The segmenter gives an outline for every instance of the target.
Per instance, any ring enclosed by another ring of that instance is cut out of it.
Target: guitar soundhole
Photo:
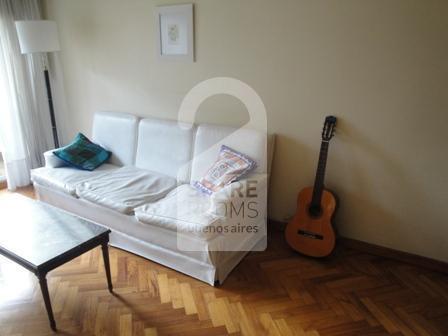
[[[309,206],[309,207],[308,211],[310,216],[313,218],[317,218],[321,216],[322,212],[322,208],[319,206]]]

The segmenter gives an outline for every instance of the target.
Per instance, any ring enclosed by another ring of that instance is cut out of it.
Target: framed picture
[[[157,52],[160,59],[176,59],[194,62],[194,47],[193,24],[193,4],[184,4],[182,5],[178,5],[162,6],[156,7],[155,14],[157,48]]]

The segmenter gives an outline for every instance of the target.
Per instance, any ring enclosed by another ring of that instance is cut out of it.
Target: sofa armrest
[[[42,155],[44,155],[45,163],[45,167],[56,168],[68,165],[63,161],[53,154],[53,152],[55,149],[52,150],[47,151]]]
[[[267,204],[267,198],[268,178],[267,174],[252,174],[243,180],[235,181],[219,191],[211,195],[211,204],[208,212],[213,215],[220,217],[234,218],[237,217],[252,218],[254,217],[265,216]]]

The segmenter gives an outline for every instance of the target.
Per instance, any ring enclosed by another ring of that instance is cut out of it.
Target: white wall
[[[58,21],[62,42],[61,59],[67,94],[69,138],[79,130],[89,133],[93,112],[97,110],[120,110],[142,115],[175,118],[183,96],[198,82],[216,76],[235,77],[249,84],[260,94],[268,110],[269,131],[278,134],[272,182],[271,217],[283,221],[294,213],[296,193],[303,187],[312,184],[319,146],[321,125],[326,114],[339,116],[338,134],[331,145],[326,184],[339,195],[342,204],[336,222],[341,235],[438,259],[448,261],[448,162],[446,146],[448,118],[448,2],[443,0],[345,0],[335,1],[311,0],[195,0],[197,62],[193,63],[161,62],[155,56],[153,6],[176,2],[140,0],[46,0],[47,16]],[[241,123],[248,118],[242,105],[233,98],[223,96],[210,99],[202,106],[199,121],[212,121],[220,123]]]

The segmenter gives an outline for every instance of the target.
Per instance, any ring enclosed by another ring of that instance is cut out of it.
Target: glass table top
[[[108,229],[95,224],[57,208],[41,202],[19,195],[14,194],[0,199],[0,247],[32,264],[37,267],[54,258],[108,231]]]

